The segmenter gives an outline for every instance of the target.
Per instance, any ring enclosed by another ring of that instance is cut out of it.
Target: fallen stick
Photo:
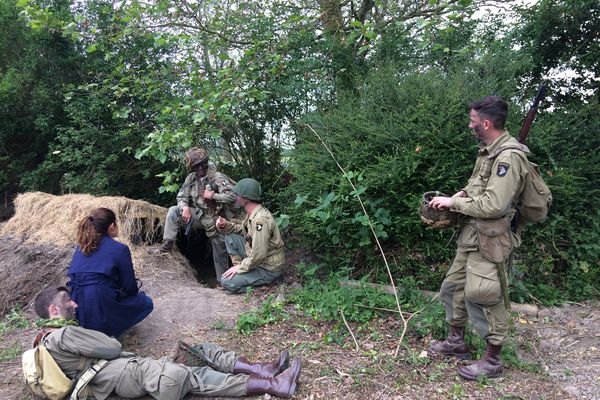
[[[379,290],[380,290],[391,295],[395,294],[393,286],[371,283],[369,283],[351,280],[340,280],[339,283],[342,286],[359,288],[365,286]],[[532,316],[537,316],[539,311],[537,306],[533,304],[524,304],[511,302],[511,311],[522,314]],[[434,298],[439,297],[439,293],[425,290],[420,291],[426,296]],[[398,287],[398,294],[402,291],[402,287]]]

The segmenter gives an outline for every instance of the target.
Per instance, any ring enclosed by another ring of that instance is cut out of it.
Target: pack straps
[[[77,400],[79,395],[81,392],[93,378],[109,361],[102,359],[96,363],[92,365],[83,372],[77,381],[69,397],[69,400]],[[33,345],[34,348],[42,343],[48,335],[58,328],[45,328],[37,334],[34,340]]]
[[[71,400],[77,400],[80,392],[84,389],[91,380],[109,361],[102,359],[95,364],[91,366],[85,371],[83,373],[78,380],[69,398]]]
[[[510,150],[511,149],[515,150],[519,150],[525,153],[526,154],[530,154],[530,150],[529,149],[526,145],[516,142],[510,143],[511,142],[507,143],[500,146],[491,154],[486,157],[488,160],[492,160],[496,158],[499,154],[506,150]]]

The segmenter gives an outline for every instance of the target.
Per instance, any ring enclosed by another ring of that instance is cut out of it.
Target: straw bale
[[[0,235],[8,235],[14,237],[23,237],[25,241],[31,244],[50,244],[60,246],[75,244],[78,223],[94,209],[102,206],[115,211],[119,233],[118,240],[130,247],[136,273],[143,272],[144,269],[159,270],[157,263],[164,264],[165,260],[148,253],[146,245],[155,243],[160,240],[167,209],[144,201],[120,197],[103,196],[97,197],[86,194],[69,194],[58,196],[40,192],[31,192],[18,195],[14,202],[15,214],[0,230]],[[192,268],[184,257],[177,253],[169,259],[170,269],[183,275],[193,276]]]

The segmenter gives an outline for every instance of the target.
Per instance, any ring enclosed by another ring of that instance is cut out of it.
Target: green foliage
[[[18,341],[14,341],[8,346],[10,347],[0,349],[0,361],[10,361],[14,360],[18,358],[22,355],[23,350],[20,343]]]
[[[29,327],[29,322],[20,307],[16,307],[6,314],[0,324],[0,339],[2,339],[2,345],[0,349],[0,361],[11,361],[18,358],[22,353],[22,347],[19,341],[11,341],[10,343],[3,338],[4,334],[17,329],[21,329]]]
[[[71,44],[53,31],[31,31],[23,20],[19,16],[19,10],[12,1],[2,1],[0,5],[0,52],[3,56],[0,62],[0,144],[0,193],[12,193],[23,189],[19,182],[23,174],[33,170],[43,159],[49,144],[55,136],[55,128],[66,120],[62,107],[62,94],[66,85],[79,80],[75,67],[81,59]],[[65,2],[57,1],[48,7],[54,14],[63,15],[68,12],[68,6]]]
[[[434,189],[452,194],[464,186],[470,174],[476,153],[476,144],[467,128],[466,114],[468,102],[491,93],[497,93],[508,99],[529,98],[518,88],[530,78],[523,75],[532,68],[527,52],[510,47],[514,32],[507,33],[503,40],[493,40],[492,32],[499,24],[494,21],[491,27],[478,36],[478,43],[485,47],[468,49],[470,57],[456,57],[437,68],[429,67],[405,71],[392,64],[378,67],[365,77],[359,92],[341,96],[338,106],[307,115],[303,121],[314,129],[333,153],[333,157],[309,127],[298,125],[298,144],[291,155],[290,168],[294,178],[290,187],[282,193],[289,205],[290,224],[321,257],[327,268],[351,267],[354,274],[385,282],[388,278],[378,254],[374,250],[374,237],[366,228],[367,217],[363,215],[353,192],[339,170],[337,164],[350,171],[372,222],[381,226],[379,237],[388,256],[401,261],[392,265],[394,276],[418,276],[424,288],[438,288],[454,251],[453,230],[433,231],[425,229],[415,213],[422,193]],[[525,280],[512,294],[521,299],[541,296],[541,301],[548,303],[560,299],[579,299],[598,295],[599,290],[598,189],[594,183],[600,175],[598,155],[600,122],[597,101],[573,101],[567,105],[555,103],[552,111],[540,110],[527,143],[532,151],[531,160],[540,164],[544,177],[554,194],[554,204],[547,222],[529,227],[523,237],[523,245],[516,253],[517,278]],[[507,128],[515,134],[518,130],[525,112],[519,112],[521,104],[516,103],[511,106]],[[557,286],[560,292],[543,289]]]
[[[324,283],[319,280],[310,280],[302,289],[294,290],[290,297],[289,301],[294,304],[295,308],[302,311],[306,315],[317,321],[342,321],[341,312],[346,320],[362,323],[369,321],[380,313],[374,307],[396,309],[394,298],[380,291],[367,287],[357,288],[341,286],[338,279],[333,278]]]
[[[29,322],[21,309],[18,307],[11,310],[4,318],[0,323],[0,335],[11,330],[18,329],[26,328],[29,326]]]
[[[279,301],[271,295],[258,309],[241,314],[236,321],[236,332],[243,334],[249,334],[257,330],[262,326],[279,321],[287,319],[288,315],[285,310],[285,304],[283,301]]]

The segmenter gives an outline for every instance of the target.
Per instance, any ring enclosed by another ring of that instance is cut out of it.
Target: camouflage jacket
[[[177,195],[177,204],[179,208],[190,207],[202,209],[206,214],[208,210],[212,210],[214,214],[220,214],[221,210],[228,211],[232,207],[236,200],[236,195],[232,191],[235,181],[231,180],[228,176],[218,171],[211,165],[205,177],[200,178],[193,172],[188,175]],[[211,200],[205,200],[203,196],[207,184],[215,193]],[[230,218],[232,213],[225,212]]]

